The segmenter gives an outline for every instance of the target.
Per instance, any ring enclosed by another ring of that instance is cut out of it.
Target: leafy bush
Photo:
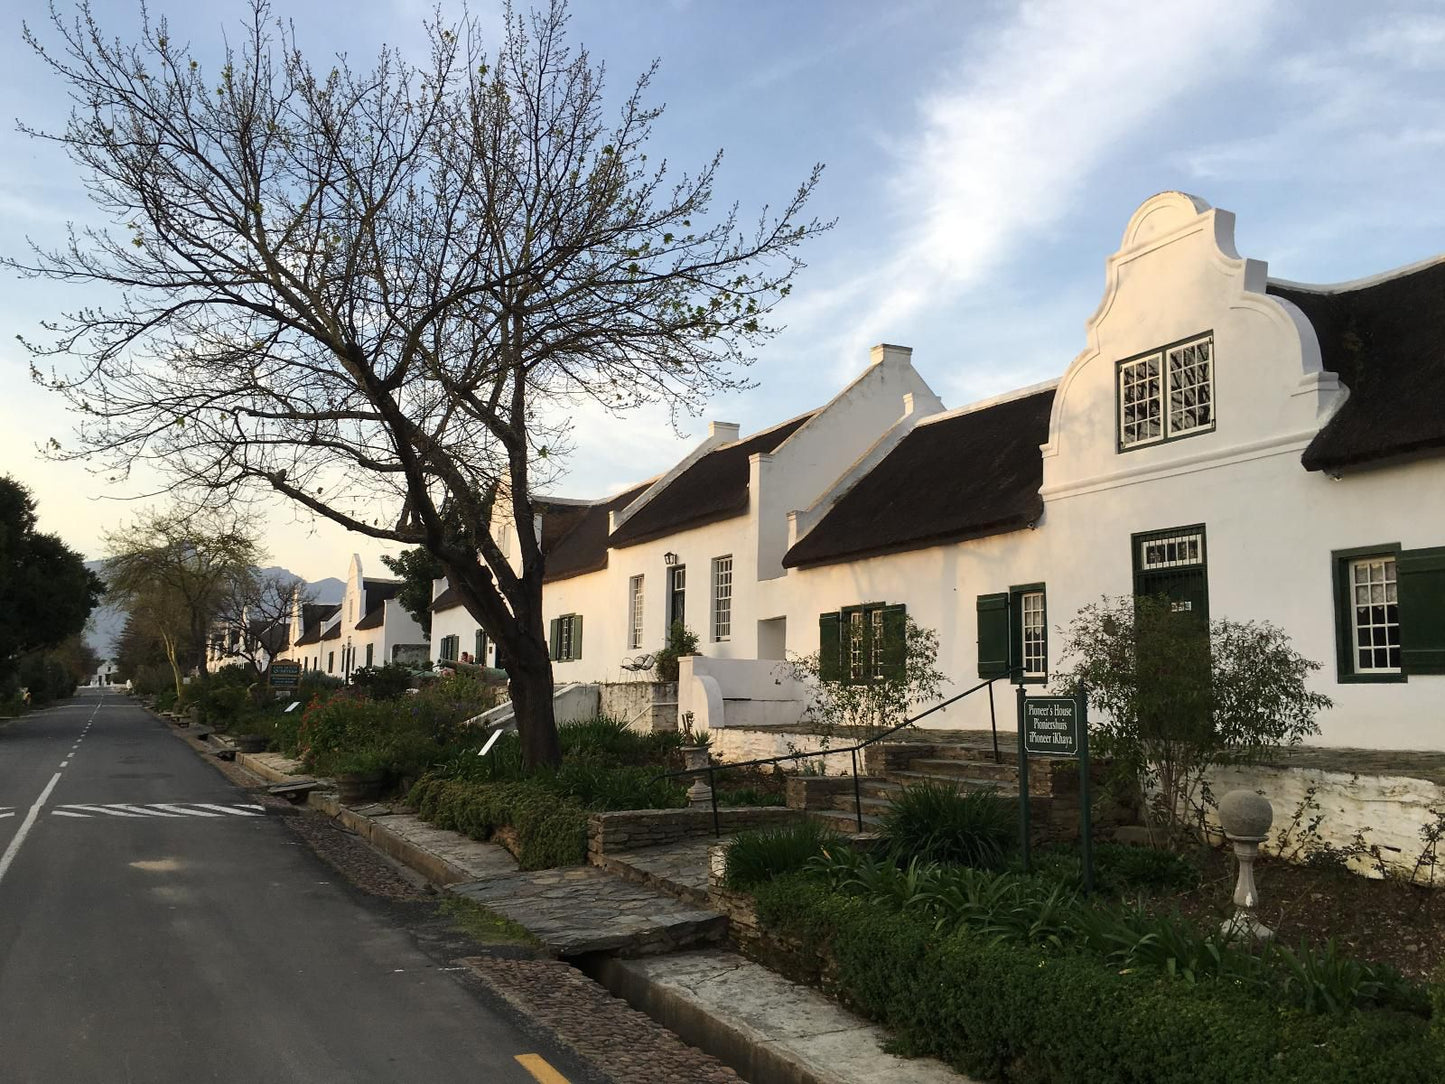
[[[411,685],[412,673],[408,667],[397,664],[387,664],[379,667],[371,666],[358,668],[351,674],[351,684],[376,700],[393,700],[403,696]]]
[[[883,831],[899,860],[948,862],[990,869],[1002,867],[1017,839],[1017,815],[1014,803],[1000,798],[994,789],[962,791],[943,783],[926,782],[903,787],[884,820]]]
[[[1103,967],[1089,956],[1011,943],[966,929],[941,932],[925,917],[865,899],[843,897],[806,878],[795,876],[764,883],[756,890],[759,916],[766,927],[827,958],[834,981],[851,1005],[891,1028],[903,1053],[935,1055],[973,1076],[1031,1084],[1112,1081],[1157,1084],[1220,1084],[1245,1079],[1271,1084],[1358,1084],[1387,1080],[1395,1084],[1423,1084],[1445,1078],[1445,1063],[1422,1018],[1381,1010],[1329,1016],[1306,1015],[1265,1002],[1230,984],[1187,984],[1144,972]],[[986,878],[977,871],[954,870],[965,877]]]
[[[538,782],[577,802],[589,811],[606,811],[673,808],[687,806],[686,788],[676,780],[658,779],[655,769],[642,767],[608,766],[591,761],[566,762],[553,773],[535,776]]]
[[[671,752],[680,745],[681,737],[675,732],[647,733],[631,729],[625,721],[600,716],[593,719],[559,724],[559,741],[564,759],[588,759],[612,765],[663,765]]]
[[[666,646],[654,655],[654,668],[657,680],[665,682],[676,682],[679,677],[679,658],[698,654],[700,639],[698,634],[689,629],[681,622],[673,622],[669,629]]]
[[[739,889],[749,888],[786,874],[801,870],[827,849],[841,845],[842,837],[835,831],[812,818],[791,824],[742,832],[730,842],[725,855],[725,881],[728,887]]]
[[[1187,890],[1197,886],[1201,879],[1200,867],[1187,855],[1157,848],[1096,841],[1093,848],[1094,856],[1095,890],[1101,894],[1118,896],[1131,895],[1141,891],[1152,894]],[[1033,852],[1034,868],[1040,873],[1078,887],[1082,887],[1082,860],[1077,846],[1039,848]]]
[[[407,800],[424,819],[442,828],[458,831],[478,840],[489,840],[501,827],[514,829],[516,855],[520,868],[529,870],[579,864],[586,860],[587,812],[571,800],[561,798],[552,790],[535,782],[479,783],[429,776],[414,785]]]

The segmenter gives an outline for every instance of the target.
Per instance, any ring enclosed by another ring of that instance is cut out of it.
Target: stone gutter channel
[[[686,1042],[717,1059],[751,1084],[974,1084],[933,1059],[904,1059],[881,1050],[887,1034],[810,988],[791,982],[728,948],[728,937],[746,938],[752,914],[742,899],[715,886],[718,859],[709,810],[673,810],[593,815],[589,826],[589,865],[525,872],[505,848],[432,827],[418,817],[383,804],[343,806],[322,779],[305,800],[389,857],[415,871],[443,892],[473,900],[527,928],[549,954],[571,965]],[[299,764],[276,754],[235,754],[236,765],[272,784],[297,783]],[[724,833],[789,817],[786,809],[725,810]]]

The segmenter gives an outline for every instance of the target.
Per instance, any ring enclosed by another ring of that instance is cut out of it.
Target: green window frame
[[[870,684],[881,681],[902,680],[905,674],[907,621],[905,604],[873,603],[846,607],[819,615],[819,672],[821,680],[849,684]]]
[[[366,645],[365,656],[365,666],[370,668],[373,664],[374,652],[374,644],[369,643]]]
[[[1011,586],[1008,591],[979,595],[976,600],[978,677],[986,679],[1006,677],[1015,682],[1026,684],[1045,684],[1048,678],[1047,590],[1043,582]],[[1025,670],[1026,664],[1039,663],[1039,669]]]
[[[549,622],[549,653],[553,661],[562,662],[579,660],[582,656],[582,639],[583,619],[581,614],[563,614]]]
[[[1412,676],[1445,674],[1445,547],[1404,550],[1398,542],[1331,551],[1331,563],[1335,613],[1337,678],[1339,683],[1403,683]]]

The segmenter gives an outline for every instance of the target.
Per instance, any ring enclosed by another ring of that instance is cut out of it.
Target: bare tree
[[[203,672],[207,671],[205,646],[210,626],[238,582],[250,577],[262,554],[258,541],[231,516],[220,513],[189,513],[174,509],[144,512],[129,526],[104,535],[108,553],[105,568],[110,597],[142,622],[143,626],[162,640],[179,689],[182,670],[194,663]]]
[[[238,497],[264,486],[352,530],[434,553],[471,614],[500,645],[529,764],[559,760],[541,596],[545,560],[533,530],[535,497],[552,475],[571,411],[589,402],[615,412],[655,402],[694,412],[711,393],[738,386],[751,349],[778,330],[765,322],[800,267],[797,247],[828,224],[802,218],[819,166],[784,205],[745,227],[735,207],[709,218],[719,154],[690,176],[648,162],[645,149],[660,109],[643,101],[653,71],[645,72],[605,122],[603,69],[565,43],[566,11],[561,1],[527,16],[508,10],[504,41],[486,54],[475,21],[428,24],[430,60],[416,68],[387,47],[370,70],[356,71],[342,58],[316,70],[262,0],[254,0],[243,39],[213,71],[148,21],[137,45],[108,40],[85,5],[73,21],[52,13],[53,49],[27,26],[27,39],[77,102],[64,131],[32,134],[61,142],[86,175],[94,200],[117,228],[74,230],[67,245],[8,262],[21,273],[119,289],[112,307],[72,311],[48,326],[53,340],[31,345],[40,379],[66,395],[85,417],[73,452],[123,469],[135,462],[155,464],[184,483]],[[492,532],[493,514],[522,526],[516,564],[505,558]],[[46,370],[45,355],[84,361]]]
[[[315,599],[299,578],[279,570],[252,570],[232,580],[221,601],[212,623],[212,634],[223,636],[230,655],[240,658],[251,667],[259,680],[266,679],[272,660],[286,646],[293,609],[310,603]]]

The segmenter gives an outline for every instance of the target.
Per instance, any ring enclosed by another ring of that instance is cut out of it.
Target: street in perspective
[[[0,295],[0,1084],[445,1084],[1442,1084],[1445,1080],[1445,415],[1445,12],[1437,0],[1262,5],[1245,0],[733,3],[540,0],[17,0],[0,32]]]

